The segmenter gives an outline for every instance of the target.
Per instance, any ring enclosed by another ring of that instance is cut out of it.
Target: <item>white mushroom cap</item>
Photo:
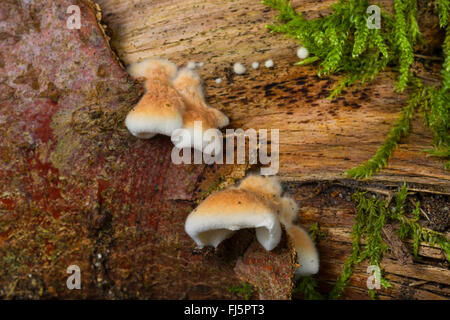
[[[297,255],[297,261],[300,266],[301,267],[297,268],[295,273],[296,277],[305,276],[316,274],[319,270],[319,257],[318,252],[313,242],[306,231],[300,227],[293,225],[287,229],[287,234],[293,239],[294,245]]]
[[[210,245],[216,247],[224,240],[232,236],[235,231],[246,228],[255,228],[257,240],[268,252],[277,246],[281,238],[281,229],[279,220],[276,212],[277,208],[274,204],[263,197],[250,191],[231,188],[211,195],[202,202],[188,217],[185,225],[185,229],[188,234],[196,243],[200,247],[208,246]]]
[[[176,65],[166,59],[150,58],[137,63],[130,64],[128,71],[131,76],[137,78],[142,77],[146,79],[145,84],[146,92],[138,103],[128,114],[125,120],[125,125],[132,134],[137,137],[147,139],[159,134],[170,135],[176,129],[182,127],[183,121],[182,117],[185,107],[182,96],[171,86],[170,81],[178,71]]]
[[[259,67],[259,62],[255,62],[257,61],[253,62],[251,66],[252,66],[253,69],[258,69]]]
[[[182,128],[174,130],[171,136],[171,140],[175,146],[180,149],[187,148],[193,148],[202,152],[206,154],[213,155],[211,154],[217,155],[222,153],[223,142],[223,137],[218,129],[212,128],[203,131],[201,127],[191,126],[185,126]]]

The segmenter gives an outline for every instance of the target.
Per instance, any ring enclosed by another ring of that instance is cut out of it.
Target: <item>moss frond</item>
[[[373,158],[361,165],[346,172],[349,177],[358,178],[368,178],[387,165],[387,161],[398,144],[400,138],[408,134],[413,113],[419,106],[424,116],[425,124],[431,128],[434,134],[433,149],[429,150],[429,155],[447,159],[444,168],[450,168],[450,108],[450,33],[448,24],[450,8],[449,0],[436,0],[439,10],[440,26],[448,30],[443,46],[445,59],[442,70],[442,86],[438,88],[430,87],[426,88],[412,75],[411,66],[414,60],[414,46],[421,36],[417,21],[417,0],[394,0],[394,14],[388,14],[382,11],[382,29],[368,29],[367,24],[368,15],[366,11],[370,3],[365,0],[341,0],[332,6],[330,15],[306,21],[301,12],[294,11],[289,0],[263,0],[263,3],[279,11],[277,23],[267,26],[272,32],[283,33],[297,40],[308,49],[312,56],[296,65],[305,65],[319,61],[318,76],[325,76],[336,72],[344,76],[332,89],[329,98],[334,98],[341,94],[344,89],[355,84],[370,81],[389,65],[399,70],[395,89],[403,92],[410,84],[413,89],[408,103],[403,109],[401,116],[394,124],[382,146],[379,147]]]
[[[440,23],[441,28],[443,28],[448,25],[449,20],[450,10],[450,2],[447,0],[438,0],[438,8]]]
[[[428,91],[424,87],[420,87],[411,96],[407,105],[403,109],[400,116],[390,130],[383,144],[378,149],[375,154],[371,159],[360,165],[347,171],[345,174],[350,177],[358,179],[368,178],[387,165],[388,160],[397,146],[401,138],[405,136],[409,133],[411,119],[413,118],[416,108],[426,100],[428,96]]]
[[[241,286],[230,286],[226,289],[232,294],[234,294],[239,296],[243,296],[245,300],[249,300],[253,295],[255,291],[255,290],[252,285],[246,282],[243,282]]]
[[[415,17],[416,1],[414,0],[394,0],[394,7],[395,12],[394,21],[394,47],[399,58],[399,72],[400,74],[396,86],[399,91],[403,91],[407,87],[410,77],[410,67],[414,59],[413,45],[419,33],[417,22]]]
[[[387,210],[384,202],[374,198],[367,198],[364,192],[357,192],[351,196],[357,207],[357,214],[355,223],[352,232],[352,251],[351,255],[345,262],[342,274],[329,294],[329,299],[338,299],[343,292],[353,271],[355,265],[360,263],[368,258],[371,265],[379,266],[383,253],[389,249],[381,237],[382,229],[386,221],[387,215]],[[384,279],[380,282],[386,287],[389,286],[388,280]],[[361,239],[365,240],[366,244],[362,250],[360,245]]]
[[[405,183],[398,191],[395,196],[395,205],[390,207],[386,201],[377,199],[375,196],[370,197],[364,192],[357,192],[353,194],[352,198],[356,205],[357,213],[352,232],[352,252],[345,262],[341,275],[336,282],[329,295],[329,299],[338,299],[344,291],[349,279],[353,272],[354,266],[365,260],[369,260],[370,264],[380,267],[380,262],[383,255],[389,248],[383,240],[381,235],[383,226],[388,222],[396,222],[400,225],[398,233],[401,240],[411,239],[413,242],[413,252],[415,257],[418,258],[418,250],[421,242],[439,246],[446,254],[448,261],[450,257],[450,241],[444,234],[431,230],[425,229],[418,223],[420,215],[420,203],[416,203],[415,209],[411,212],[407,213],[405,208],[405,204],[408,194],[408,189]],[[383,271],[380,280],[381,286],[386,288],[391,286],[387,279],[383,277]],[[369,289],[369,294],[372,298],[376,298],[376,291]],[[361,249],[360,240],[364,239],[366,244]]]

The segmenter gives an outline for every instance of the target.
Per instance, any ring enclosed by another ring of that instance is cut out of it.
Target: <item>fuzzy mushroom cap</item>
[[[128,73],[134,78],[143,78],[154,81],[155,80],[167,82],[174,77],[177,71],[177,66],[173,63],[168,60],[164,59],[154,58],[150,58],[144,60],[140,62],[130,64],[127,69]],[[146,81],[146,89],[149,90],[148,85],[148,81]]]
[[[281,208],[280,219],[281,223],[287,228],[289,228],[293,221],[296,219],[298,210],[299,209],[297,203],[292,198],[286,197],[284,197],[280,199]]]
[[[183,67],[176,75],[172,83],[174,87],[185,99],[188,105],[184,119],[185,127],[191,127],[194,121],[204,121],[203,126],[206,130],[212,128],[221,128],[226,126],[230,123],[228,117],[220,111],[208,105],[205,100],[202,81],[199,75],[194,71]]]
[[[237,189],[228,189],[211,195],[200,204],[188,217],[185,225],[185,229],[189,236],[194,239],[197,245],[201,247],[210,245],[216,247],[224,240],[232,236],[235,231],[246,228],[256,228],[256,238],[264,248],[269,251],[277,246],[281,237],[281,229],[279,220],[277,214],[277,207],[272,203],[263,197],[250,191]]]
[[[187,99],[194,103],[199,103],[203,102],[204,98],[203,85],[202,80],[198,74],[198,73],[191,69],[187,68],[181,68],[177,73],[175,77],[172,82],[173,86]]]
[[[282,189],[281,185],[279,181],[276,177],[270,177],[254,175],[250,175],[243,180],[239,185],[239,189],[243,189],[258,193],[263,195],[270,199],[276,199],[280,198],[282,193]]]
[[[300,227],[293,225],[287,229],[287,234],[292,238],[297,255],[297,261],[300,266],[295,273],[296,277],[305,276],[316,274],[319,270],[319,257],[318,252],[315,245],[306,231]]]
[[[194,71],[183,67],[177,74],[172,82],[174,87],[183,97],[185,102],[186,108],[183,114],[183,130],[177,130],[171,138],[177,148],[188,148],[192,147],[202,152],[210,154],[214,153],[218,150],[222,151],[222,140],[216,128],[221,128],[228,125],[229,121],[228,117],[218,110],[209,106],[206,102],[204,96],[201,77]],[[195,124],[197,122],[201,123],[201,128],[196,129]],[[185,139],[181,135],[190,133]],[[194,137],[201,137],[201,139],[194,139]],[[208,130],[207,134],[204,133]]]
[[[182,98],[175,89],[169,86],[156,83],[149,83],[149,90],[141,99],[138,103],[128,114],[125,120],[125,124],[130,132],[135,136],[141,138],[150,138],[157,134],[162,134],[170,136],[174,130],[182,127],[183,123],[182,113],[185,107]]]

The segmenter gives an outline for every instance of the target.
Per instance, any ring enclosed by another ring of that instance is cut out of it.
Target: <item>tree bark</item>
[[[318,276],[321,290],[325,292],[340,274],[344,259],[350,253],[350,234],[355,212],[348,195],[358,187],[386,192],[405,180],[416,191],[439,194],[448,204],[450,178],[442,163],[419,152],[431,143],[431,134],[416,118],[413,132],[395,152],[388,167],[368,182],[361,183],[342,178],[342,172],[370,158],[397,117],[406,97],[393,92],[393,73],[385,72],[366,87],[353,88],[340,99],[331,101],[325,98],[330,87],[338,77],[317,79],[314,67],[294,67],[296,42],[265,31],[264,25],[274,20],[275,12],[254,1],[150,1],[100,0],[101,11],[90,1],[46,0],[36,4],[8,0],[0,2],[0,71],[0,298],[155,298],[160,299],[243,298],[229,290],[247,280],[258,289],[253,298],[290,299],[292,286],[293,252],[286,240],[270,254],[258,247],[251,232],[242,232],[214,250],[196,250],[193,241],[184,233],[184,220],[197,203],[212,191],[231,185],[247,173],[248,165],[173,165],[170,159],[172,146],[169,138],[160,136],[144,141],[132,137],[123,125],[124,117],[142,94],[142,86],[129,78],[108,43],[125,65],[149,56],[163,56],[181,65],[191,61],[205,62],[199,71],[205,82],[208,103],[227,113],[231,120],[230,128],[280,129],[280,175],[287,193],[293,195],[300,205],[299,223],[306,227],[318,221],[328,240],[319,242],[321,270]],[[419,251],[424,260],[404,267],[392,256],[386,256],[382,264],[395,288],[381,291],[381,298],[446,298],[450,297],[448,264],[440,249],[422,245]],[[366,298],[366,269],[364,265],[357,268],[345,293],[346,298]],[[295,6],[312,17],[327,13],[331,1],[294,1]],[[274,60],[275,68],[248,69],[247,75],[237,76],[231,72],[233,62],[262,62],[270,58]],[[72,3],[81,7],[81,30],[71,30],[66,27],[67,9]],[[66,268],[76,264],[81,268],[82,290],[68,290]],[[326,190],[317,195],[314,190],[319,183]],[[336,190],[344,194],[343,198],[331,196]],[[218,85],[214,80],[221,76],[225,81]],[[100,18],[107,27],[97,25]]]

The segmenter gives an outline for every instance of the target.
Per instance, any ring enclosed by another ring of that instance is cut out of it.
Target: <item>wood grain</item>
[[[237,1],[190,0],[186,1],[98,0],[103,12],[103,19],[112,35],[112,45],[125,65],[152,56],[161,56],[171,59],[181,66],[190,61],[204,62],[204,66],[198,69],[205,82],[207,97],[212,105],[224,111],[232,119],[229,128],[280,129],[280,166],[279,175],[285,180],[305,181],[342,179],[343,172],[369,159],[384,140],[406,99],[406,95],[394,92],[394,74],[386,71],[369,84],[362,87],[355,86],[337,100],[326,99],[331,87],[339,77],[317,78],[315,66],[300,67],[292,65],[298,60],[295,54],[298,43],[281,35],[268,33],[265,25],[274,21],[276,12],[253,0]],[[408,138],[404,139],[394,154],[387,168],[375,176],[372,180],[394,185],[404,181],[424,185],[428,188],[450,194],[450,174],[444,170],[442,161],[427,157],[422,151],[430,146],[432,133],[422,125],[420,117],[413,122],[413,131]],[[294,6],[308,17],[314,17],[329,12],[329,5],[336,1],[309,1],[293,1]],[[247,67],[247,74],[237,76],[232,73],[231,69],[233,62],[243,62]],[[270,69],[263,67],[264,60],[271,58],[275,63],[275,67]],[[250,66],[253,61],[260,61],[261,67],[254,71]],[[388,9],[392,1],[383,1],[382,5]],[[214,81],[218,76],[226,80],[219,84]],[[427,74],[432,79],[436,74]]]

